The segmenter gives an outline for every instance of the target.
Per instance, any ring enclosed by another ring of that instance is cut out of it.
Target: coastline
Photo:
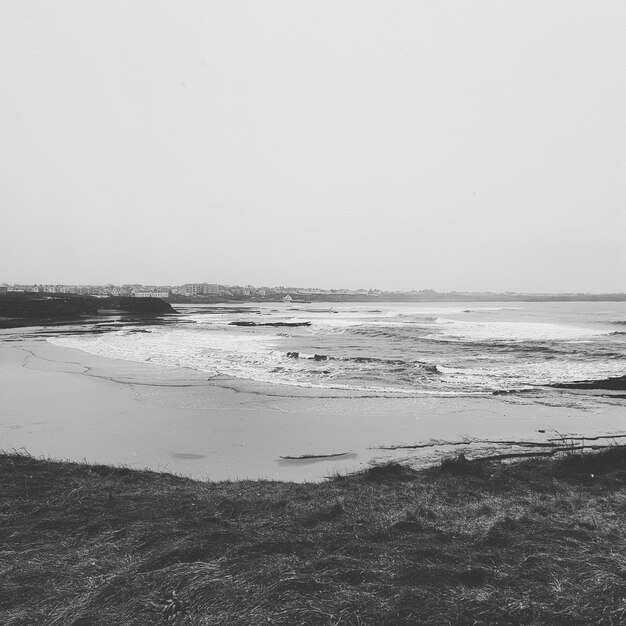
[[[263,389],[239,381],[210,379],[198,371],[98,357],[76,349],[56,346],[42,339],[22,338],[15,333],[0,340],[0,381],[5,392],[0,400],[0,446],[4,451],[23,450],[34,456],[162,470],[203,480],[268,479],[300,482],[319,481],[333,474],[344,474],[389,461],[407,463],[415,467],[432,464],[451,453],[462,451],[473,458],[501,452],[528,452],[528,447],[511,445],[510,441],[545,443],[551,439],[624,434],[623,407],[599,403],[600,413],[577,406],[549,406],[507,397],[425,397],[405,399],[326,397],[263,394]]]

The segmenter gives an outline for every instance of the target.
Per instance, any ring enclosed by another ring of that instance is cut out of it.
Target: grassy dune
[[[511,464],[468,462],[461,458],[422,473],[392,465],[317,484],[259,482],[203,483],[164,474],[39,460],[19,455],[0,455],[0,624],[13,625],[254,624],[618,624],[626,621],[626,449],[618,447],[599,453]]]

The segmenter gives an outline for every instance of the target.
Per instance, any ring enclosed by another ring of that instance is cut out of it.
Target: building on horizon
[[[146,291],[132,290],[131,296],[137,298],[159,298],[163,299],[169,297],[169,292],[163,291]]]

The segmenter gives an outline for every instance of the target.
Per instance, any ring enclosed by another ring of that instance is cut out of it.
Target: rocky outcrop
[[[103,312],[118,311],[127,314],[145,316],[157,316],[176,312],[169,303],[157,298],[137,298],[117,296],[104,297],[82,296],[67,294],[48,295],[36,294],[9,293],[0,295],[0,327],[7,328],[78,320],[99,315]]]
[[[229,325],[235,326],[248,327],[260,326],[267,327],[306,327],[311,326],[311,321],[297,322],[259,322],[247,321],[243,321],[235,321],[229,322]]]

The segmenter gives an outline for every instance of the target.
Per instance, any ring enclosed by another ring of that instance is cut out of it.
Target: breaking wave
[[[342,389],[357,393],[415,395],[466,395],[502,393],[557,387],[564,389],[596,389],[590,385],[610,384],[626,376],[626,344],[623,331],[609,330],[616,317],[598,324],[581,317],[578,324],[568,311],[567,320],[552,319],[543,311],[541,316],[509,307],[416,307],[388,305],[375,309],[370,307],[292,308],[259,305],[258,309],[195,307],[183,313],[175,324],[136,332],[134,326],[111,326],[110,331],[50,337],[54,343],[113,358],[195,369],[213,376],[230,377],[262,383],[326,389]]]

